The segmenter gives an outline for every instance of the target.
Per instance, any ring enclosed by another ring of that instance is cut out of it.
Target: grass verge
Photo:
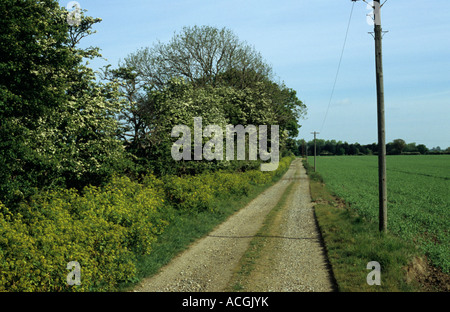
[[[316,203],[315,212],[317,220],[326,248],[328,257],[337,283],[338,291],[345,292],[408,292],[425,290],[415,278],[411,268],[421,255],[416,247],[411,243],[406,242],[400,238],[388,233],[384,234],[379,232],[377,224],[371,223],[359,216],[341,200],[333,196],[325,186],[319,173],[315,173],[307,162],[302,161],[310,178],[310,187],[312,200]],[[367,264],[372,261],[377,261],[381,267],[381,285],[374,285],[370,286],[367,282],[367,277],[372,269],[367,269]]]

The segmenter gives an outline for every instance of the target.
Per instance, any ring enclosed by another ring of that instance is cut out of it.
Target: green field
[[[422,250],[435,266],[442,268],[443,272],[450,273],[450,241],[448,231],[450,227],[450,155],[440,156],[387,156],[388,209],[388,230],[392,233],[407,241],[412,242]],[[317,171],[323,178],[324,182],[332,193],[342,199],[367,220],[374,223],[378,223],[378,193],[377,156],[338,156],[334,157],[317,157]],[[309,164],[313,164],[313,157],[308,157]]]

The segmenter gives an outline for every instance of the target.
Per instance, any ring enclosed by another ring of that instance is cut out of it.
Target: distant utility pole
[[[386,152],[385,129],[384,89],[382,55],[382,39],[383,33],[381,25],[381,8],[387,0],[382,4],[380,4],[380,0],[375,0],[368,4],[372,6],[374,13],[373,17],[374,23],[375,52],[376,66],[377,105],[378,135],[378,165],[379,187],[379,228],[380,232],[387,232],[387,192],[386,169]],[[367,3],[367,1],[363,0],[363,1]]]
[[[307,159],[307,151],[305,147],[306,145],[306,141],[304,140],[302,140],[302,157]]]
[[[321,133],[317,132],[313,132],[310,134],[314,134],[314,172],[316,172],[316,135]]]
[[[306,161],[308,158],[308,146],[306,142],[307,141],[304,141],[305,147],[305,151]]]

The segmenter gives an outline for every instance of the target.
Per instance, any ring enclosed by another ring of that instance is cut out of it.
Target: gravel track
[[[332,291],[332,286],[315,221],[309,193],[309,184],[304,170],[300,160],[295,160],[281,180],[261,194],[246,206],[236,213],[205,237],[192,244],[188,249],[176,257],[157,274],[141,282],[133,291],[142,292],[220,292],[225,290],[230,282],[242,256],[248,248],[251,241],[262,226],[267,215],[276,205],[290,183],[298,184],[290,195],[286,208],[282,210],[279,225],[280,236],[286,239],[275,237],[272,244],[268,244],[264,251],[264,256],[247,283],[251,288],[247,291]]]
[[[294,185],[291,192],[288,196],[286,203],[278,213],[270,227],[271,236],[268,237],[268,241],[263,248],[261,256],[254,265],[254,269],[244,283],[245,291],[274,292],[327,292],[335,290],[332,276],[330,272],[326,254],[314,215],[314,210],[310,195],[308,177],[303,166],[297,163],[297,171],[292,182]]]

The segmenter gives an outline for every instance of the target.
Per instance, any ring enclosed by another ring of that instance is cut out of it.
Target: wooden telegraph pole
[[[310,134],[314,134],[314,172],[316,172],[316,135],[321,133],[317,132],[313,132]]]
[[[387,231],[387,192],[386,169],[386,153],[385,128],[384,90],[383,71],[382,60],[382,37],[383,35],[381,25],[381,7],[380,0],[374,0],[375,38],[376,70],[377,98],[378,140],[379,189],[379,229],[382,233]]]
[[[375,52],[376,74],[377,98],[378,149],[378,166],[379,188],[379,228],[380,232],[387,232],[387,191],[386,168],[386,152],[385,129],[384,89],[382,55],[382,39],[383,33],[381,25],[381,8],[384,4],[380,4],[380,0],[375,0],[369,4],[372,5],[374,12],[374,24]],[[367,3],[367,1],[363,0],[363,1]]]

